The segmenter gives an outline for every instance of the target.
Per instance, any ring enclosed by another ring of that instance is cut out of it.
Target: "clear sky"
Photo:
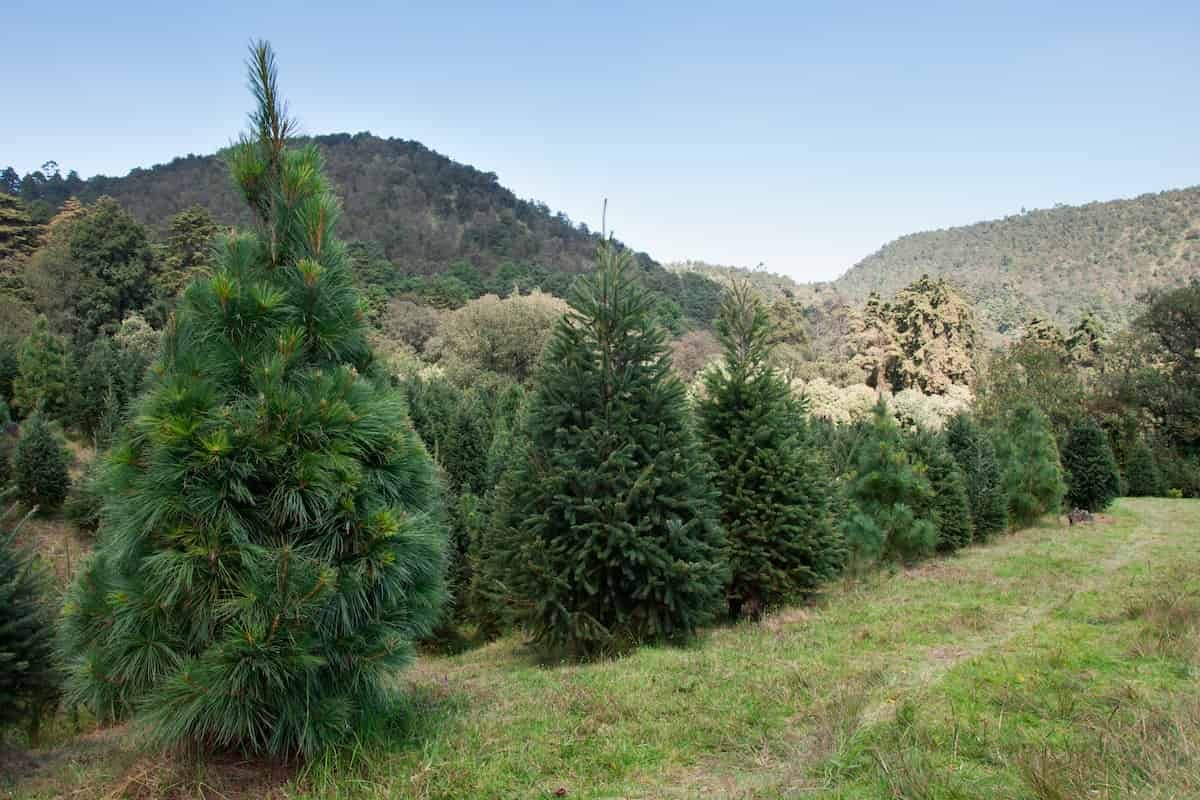
[[[305,133],[358,132],[415,139],[446,155],[498,174],[503,185],[598,228],[602,199],[609,198],[609,224],[624,241],[665,261],[688,258],[766,268],[802,279],[830,279],[895,236],[1053,205],[1127,196],[1200,183],[1200,2],[1175,2],[719,3],[602,2],[503,3],[95,2],[7,0],[0,14],[4,120],[0,125],[0,164],[25,173],[51,158],[84,174],[120,174],[186,153],[211,153],[241,131],[249,104],[242,60],[251,37],[271,39],[280,59],[282,87]]]

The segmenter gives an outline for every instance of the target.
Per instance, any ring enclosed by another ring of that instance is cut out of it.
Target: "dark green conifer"
[[[1107,434],[1093,419],[1086,418],[1079,421],[1072,426],[1062,452],[1062,460],[1067,488],[1066,499],[1069,507],[1098,512],[1108,506],[1120,493],[1120,477],[1116,462]]]
[[[69,456],[60,438],[51,428],[44,415],[39,412],[30,417],[21,427],[21,433],[13,455],[12,471],[18,499],[29,509],[36,507],[44,514],[52,513],[61,507],[70,488]]]
[[[1136,497],[1143,496],[1150,497],[1163,495],[1166,488],[1162,473],[1154,452],[1144,439],[1138,439],[1130,451],[1126,462],[1125,477],[1128,495]]]
[[[268,45],[254,46],[249,66],[256,99],[252,134],[232,149],[229,168],[259,222],[255,233],[232,235],[222,243],[212,277],[198,279],[184,291],[145,390],[108,459],[102,480],[107,498],[97,552],[68,592],[63,623],[69,699],[87,704],[101,720],[135,715],[153,742],[278,755],[314,753],[343,740],[384,710],[396,669],[413,657],[412,641],[428,633],[442,604],[445,538],[435,506],[436,490],[432,463],[406,417],[402,398],[371,375],[371,352],[343,246],[332,234],[339,210],[315,147],[286,148],[290,125],[277,92],[274,56]]]
[[[22,343],[18,359],[18,371],[13,382],[13,401],[25,417],[39,409],[57,419],[66,410],[69,400],[70,371],[66,351],[66,345],[62,338],[52,333],[45,316],[39,316],[32,331]]]
[[[18,546],[15,539],[21,527],[19,523],[13,530],[0,530],[0,661],[0,725],[26,723],[30,726],[30,739],[36,746],[40,722],[57,701],[59,677],[54,661],[54,616],[48,593],[49,581],[29,548]]]
[[[974,534],[974,529],[964,475],[947,446],[943,435],[928,431],[920,431],[911,437],[907,445],[915,462],[923,465],[932,490],[932,497],[929,502],[929,514],[938,530],[938,549],[944,552],[951,552],[971,544]]]
[[[855,560],[862,564],[881,559],[887,561],[914,561],[932,554],[938,544],[938,529],[932,517],[933,489],[922,465],[914,462],[882,398],[875,407],[868,441],[860,446],[857,467],[846,491],[852,508],[842,527]]]
[[[966,491],[971,511],[974,538],[982,542],[994,534],[1005,531],[1008,523],[1008,503],[1003,484],[1003,474],[992,442],[980,426],[967,414],[959,414],[950,421],[946,429],[947,444],[963,472]]]
[[[1049,419],[1033,403],[1021,403],[1007,413],[995,433],[995,444],[998,457],[1003,467],[1005,493],[1008,498],[1010,520],[1016,527],[1030,526],[1046,513],[1057,513],[1060,509],[1065,490],[1061,465],[1055,439]]]
[[[736,282],[725,292],[717,327],[724,351],[724,369],[710,371],[706,377],[706,396],[698,409],[703,446],[714,464],[721,519],[726,534],[731,575],[726,594],[732,616],[758,616],[763,610],[800,596],[834,574],[844,562],[845,548],[831,521],[831,489],[826,472],[809,441],[801,406],[793,399],[788,385],[770,364],[772,330],[765,310],[747,282]]]
[[[528,413],[528,441],[521,462],[509,471],[499,497],[503,512],[491,546],[497,547],[500,589],[539,644],[579,654],[618,649],[646,640],[686,637],[720,610],[727,569],[722,557],[723,542],[706,464],[690,425],[683,386],[673,375],[663,332],[651,320],[654,301],[636,282],[632,258],[607,243],[600,248],[596,274],[576,284],[571,311],[555,329]]]

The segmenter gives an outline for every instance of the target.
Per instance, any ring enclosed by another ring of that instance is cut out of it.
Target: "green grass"
[[[1164,798],[1200,796],[1200,557],[1200,501],[1122,499],[1097,525],[1069,527],[1049,523],[911,570],[876,574],[835,585],[815,606],[785,610],[760,622],[713,629],[688,648],[648,647],[623,658],[585,665],[540,666],[514,637],[463,655],[427,659],[401,677],[409,699],[387,723],[389,744],[365,746],[257,784],[244,796],[304,798],[549,798],[562,789],[571,798],[659,797],[1002,798]],[[102,785],[115,796],[232,796],[227,772],[247,765],[176,766],[132,749],[125,736],[108,735],[109,757],[74,758],[70,739],[48,754],[43,770],[10,786],[14,797],[57,796]]]

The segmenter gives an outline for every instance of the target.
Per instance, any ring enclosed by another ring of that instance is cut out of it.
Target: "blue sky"
[[[6,119],[0,127],[0,163],[25,172],[52,158],[84,175],[119,174],[188,153],[211,153],[241,131],[249,104],[241,61],[251,37],[270,38],[279,54],[282,86],[305,133],[357,131],[415,139],[457,160],[497,173],[505,186],[598,228],[602,199],[609,198],[609,224],[623,240],[663,260],[690,258],[766,268],[802,279],[830,279],[895,236],[1064,203],[1116,198],[1200,183],[1200,3],[646,3],[323,3],[97,3],[8,1],[2,14],[5,44],[0,53]]]

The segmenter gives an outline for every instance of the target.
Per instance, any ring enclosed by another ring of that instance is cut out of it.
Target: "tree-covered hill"
[[[343,204],[343,225],[348,239],[379,244],[385,256],[409,274],[431,274],[452,262],[465,259],[486,272],[505,262],[540,263],[549,268],[576,273],[589,268],[597,239],[582,225],[576,226],[563,214],[553,214],[545,204],[520,199],[499,183],[496,175],[454,161],[414,141],[380,138],[368,133],[322,135],[313,138],[324,157],[326,171]],[[99,176],[87,180],[79,194],[86,203],[104,194],[112,196],[144,223],[160,229],[169,217],[193,205],[205,206],[219,223],[248,224],[248,213],[239,199],[220,157],[191,155],[146,169],[135,169],[122,178]]]
[[[521,199],[499,183],[497,175],[452,160],[415,141],[345,133],[290,140],[296,147],[313,140],[323,155],[325,173],[342,204],[341,228],[353,246],[362,288],[391,294],[420,288],[442,305],[455,305],[486,292],[508,293],[515,285],[526,291],[536,287],[563,297],[576,276],[591,270],[600,234],[537,201]],[[47,223],[71,196],[88,204],[108,195],[162,238],[169,236],[173,217],[195,207],[205,208],[217,225],[249,225],[250,216],[235,190],[221,153],[203,156],[190,155],[148,168],[136,168],[123,177],[96,176],[83,181],[73,170],[64,179],[56,162],[21,177],[11,167],[0,172],[0,190],[19,199],[35,223]],[[697,275],[667,272],[645,252],[634,253],[648,289],[660,300],[659,316],[673,330],[710,325],[715,315],[720,293],[717,283]]]
[[[1111,331],[1125,326],[1136,313],[1135,299],[1148,289],[1179,284],[1200,273],[1200,186],[1126,199],[1036,210],[998,220],[904,236],[891,242],[853,267],[833,284],[856,306],[862,304],[872,290],[888,297],[924,274],[944,278],[964,291],[976,303],[982,333],[989,338],[1017,332],[1032,317],[1048,318],[1063,327],[1074,325],[1085,312],[1094,311]]]

